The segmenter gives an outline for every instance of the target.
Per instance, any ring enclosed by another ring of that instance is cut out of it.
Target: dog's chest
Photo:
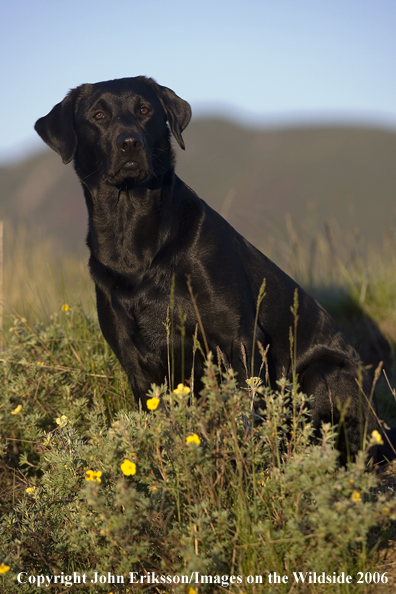
[[[131,335],[139,334],[142,338],[146,336],[158,335],[160,333],[165,335],[165,326],[169,308],[170,307],[169,294],[163,287],[158,286],[149,279],[146,278],[140,279],[136,276],[128,275],[128,279],[114,284],[109,290],[109,296],[112,310],[115,317],[120,324],[128,326]]]

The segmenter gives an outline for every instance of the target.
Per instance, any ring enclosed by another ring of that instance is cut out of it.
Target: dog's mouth
[[[135,169],[139,167],[139,165],[137,161],[133,160],[129,161],[128,161],[120,168],[123,169]]]
[[[146,179],[149,174],[149,168],[144,166],[136,160],[128,160],[116,169],[112,171],[111,170],[103,176],[105,182],[110,185],[115,185],[121,187],[127,185],[131,185],[131,183],[140,183]]]

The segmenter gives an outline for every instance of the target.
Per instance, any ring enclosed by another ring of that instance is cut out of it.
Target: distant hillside
[[[187,152],[178,151],[178,173],[198,194],[220,211],[224,212],[230,222],[245,234],[257,240],[266,230],[284,225],[285,214],[289,212],[298,228],[323,227],[324,220],[335,219],[346,230],[353,230],[358,227],[362,236],[371,240],[382,238],[384,231],[393,232],[396,226],[396,133],[372,128],[334,127],[319,127],[280,129],[257,131],[242,129],[226,122],[205,120],[196,122],[184,132]]]
[[[226,121],[205,119],[194,121],[184,132],[186,151],[177,150],[178,157],[177,174],[203,198],[226,217],[238,230],[255,243],[259,243],[263,235],[283,228],[286,213],[290,213],[296,227],[316,229],[323,226],[325,220],[335,219],[344,230],[353,232],[358,228],[362,236],[370,240],[380,240],[384,233],[394,233],[396,226],[396,133],[372,128],[336,127],[312,127],[255,131],[239,127]],[[44,233],[53,237],[58,246],[71,250],[83,249],[87,225],[86,210],[81,188],[71,165],[63,165],[59,156],[47,149],[13,166],[0,167],[0,217],[42,228]]]
[[[87,218],[85,202],[79,182],[71,165],[64,166],[59,156],[51,150],[44,151],[14,165],[0,168],[0,216],[6,220],[10,220],[16,225],[20,224],[27,225],[34,230],[40,230],[43,235],[52,237],[57,248],[76,251],[83,249],[87,226]]]

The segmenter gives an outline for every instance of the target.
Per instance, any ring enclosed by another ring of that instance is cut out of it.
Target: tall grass
[[[353,233],[345,234],[335,220],[328,222],[322,230],[308,224],[297,231],[290,217],[286,216],[285,232],[280,237],[280,229],[260,245],[261,249],[298,282],[327,306],[335,316],[341,315],[350,316],[354,307],[360,309],[374,320],[392,342],[396,342],[396,264],[396,237],[384,236],[382,242],[377,244],[365,242],[356,228]]]
[[[349,317],[359,309],[372,318],[393,344],[396,340],[396,238],[385,237],[381,245],[367,245],[357,231],[346,236],[335,222],[327,224],[323,231],[308,225],[304,231],[297,232],[290,217],[286,217],[285,229],[266,236],[258,247],[284,270],[326,306],[335,317]],[[25,227],[15,228],[7,221],[4,227],[4,293],[3,300],[7,320],[16,313],[32,321],[49,319],[50,314],[65,302],[81,302],[85,310],[93,313],[95,309],[93,283],[90,279],[87,264],[88,252],[79,256],[56,252],[50,240]]]
[[[5,312],[5,324],[6,330],[14,315],[19,315],[33,322],[39,320],[48,321],[51,315],[63,303],[80,301],[86,311],[94,312],[94,291],[93,284],[89,277],[87,265],[87,255],[81,257],[71,254],[63,254],[56,251],[50,238],[46,238],[36,231],[23,226],[16,228],[9,222],[4,224],[4,287],[3,304]]]

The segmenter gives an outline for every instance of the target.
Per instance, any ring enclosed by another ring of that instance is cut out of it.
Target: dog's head
[[[82,181],[88,186],[99,179],[110,185],[121,186],[130,183],[141,183],[153,177],[159,178],[171,167],[171,155],[168,124],[180,147],[184,149],[182,132],[189,123],[191,116],[191,109],[188,103],[179,97],[171,89],[159,85],[152,79],[144,77],[135,77],[82,85],[71,91],[62,102],[56,105],[50,113],[36,122],[35,129],[44,141],[62,157],[64,163],[69,163],[74,157],[76,170]]]

